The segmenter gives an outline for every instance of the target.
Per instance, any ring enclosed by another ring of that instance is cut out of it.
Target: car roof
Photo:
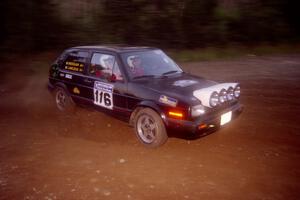
[[[113,45],[91,45],[89,46],[80,46],[69,48],[72,49],[90,50],[102,50],[109,51],[117,53],[130,52],[142,51],[147,50],[153,50],[158,49],[153,47],[139,46],[131,46]]]

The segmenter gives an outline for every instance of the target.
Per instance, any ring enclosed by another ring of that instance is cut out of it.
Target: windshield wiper
[[[174,73],[179,72],[178,70],[173,70],[166,72],[161,75],[166,75]]]
[[[153,75],[141,75],[143,76],[138,76],[132,78],[134,79],[147,78],[151,78],[156,76]]]

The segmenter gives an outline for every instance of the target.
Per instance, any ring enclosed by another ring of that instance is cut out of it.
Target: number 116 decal
[[[93,93],[94,91],[94,104],[110,109],[113,109],[113,85],[101,82],[95,81],[94,86]]]

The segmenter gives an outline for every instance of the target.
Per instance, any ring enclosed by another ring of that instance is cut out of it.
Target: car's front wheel
[[[64,89],[60,87],[59,87],[57,88],[56,88],[54,93],[55,101],[57,107],[60,111],[69,112],[73,112],[75,109],[75,105],[72,99]]]
[[[168,137],[165,126],[162,120],[158,114],[153,110],[149,108],[142,108],[137,114],[135,120],[135,131],[138,138],[145,146],[150,147],[158,147],[162,145],[167,141]]]

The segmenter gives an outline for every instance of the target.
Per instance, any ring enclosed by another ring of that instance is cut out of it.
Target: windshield
[[[152,50],[148,51],[143,51],[137,52],[123,53],[121,56],[126,69],[128,72],[130,76],[130,78],[137,79],[135,78],[151,77],[155,77],[162,76],[175,73],[182,72],[182,71],[178,65],[162,51],[160,50]]]

